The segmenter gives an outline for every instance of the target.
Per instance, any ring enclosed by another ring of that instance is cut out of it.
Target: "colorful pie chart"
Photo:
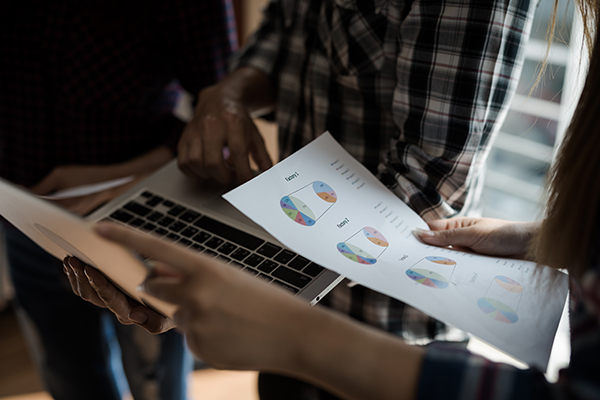
[[[415,268],[417,269],[410,269],[406,271],[407,276],[416,282],[421,284],[432,288],[443,289],[449,286],[448,282],[446,278],[440,274],[429,270]]]
[[[523,287],[516,281],[508,277],[504,276],[496,276],[494,279],[497,284],[508,291],[514,293],[520,293],[523,291]]]
[[[285,214],[291,219],[301,225],[308,226],[313,226],[315,223],[315,216],[313,212],[305,203],[298,199],[294,197],[290,196],[284,196],[280,201],[280,205]]]
[[[373,228],[369,227],[366,227],[362,229],[365,236],[366,236],[368,240],[377,245],[383,247],[388,247],[389,244],[385,237],[378,231]]]
[[[313,184],[313,188],[318,197],[325,201],[329,203],[335,203],[337,200],[337,196],[334,190],[328,185],[323,182],[319,181],[315,181]]]
[[[518,318],[517,313],[505,304],[497,300],[489,298],[480,298],[477,303],[479,307],[485,314],[494,319],[498,321],[510,324],[517,322]]]
[[[455,261],[444,257],[433,256],[424,257],[429,261],[437,264],[448,265],[456,265],[456,263]]]
[[[340,253],[349,259],[355,262],[362,264],[367,264],[371,265],[376,263],[376,259],[365,251],[351,244],[345,242],[341,242],[337,244],[337,248]]]

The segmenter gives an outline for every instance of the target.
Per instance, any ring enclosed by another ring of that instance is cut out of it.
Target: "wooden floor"
[[[44,390],[32,360],[29,354],[14,314],[10,308],[0,312],[0,400],[51,400],[51,398]],[[251,372],[218,371],[210,369],[194,371],[190,386],[190,399],[215,400],[258,400],[258,395],[256,389],[256,383],[257,373]]]

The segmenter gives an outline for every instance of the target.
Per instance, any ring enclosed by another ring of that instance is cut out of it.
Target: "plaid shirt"
[[[240,54],[233,60],[231,68],[253,67],[267,74],[278,93],[276,113],[282,158],[287,156],[327,130],[356,158],[373,172],[379,172],[381,179],[401,198],[427,219],[447,217],[472,208],[480,193],[483,164],[488,154],[491,140],[505,114],[523,62],[522,47],[529,34],[536,1],[524,0],[494,1],[464,0],[444,1],[360,0],[272,0],[266,9],[263,23]],[[326,299],[334,307],[362,321],[396,333],[411,343],[423,343],[447,333],[444,325],[401,303],[360,286],[352,288],[340,284]]]
[[[422,399],[467,399],[471,400],[546,399],[600,399],[600,249],[596,246],[591,257],[591,267],[581,280],[570,279],[570,308],[571,354],[569,367],[560,371],[558,382],[551,384],[547,382],[542,372],[534,369],[522,370],[503,364],[491,362],[481,357],[455,347],[435,344],[428,348],[421,372],[417,398]],[[595,228],[593,244],[600,242],[600,224]]]

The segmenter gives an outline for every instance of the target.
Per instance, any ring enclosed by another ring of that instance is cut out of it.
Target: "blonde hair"
[[[531,252],[538,263],[548,265],[555,268],[565,268],[575,277],[581,277],[589,266],[589,255],[593,245],[591,241],[600,206],[600,123],[598,119],[600,112],[600,44],[598,38],[598,20],[600,1],[584,0],[577,2],[584,22],[584,36],[590,52],[590,65],[583,91],[556,161],[550,172],[547,187],[547,202],[546,215],[539,233],[533,240]]]

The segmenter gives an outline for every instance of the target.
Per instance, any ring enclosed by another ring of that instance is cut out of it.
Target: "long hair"
[[[547,188],[547,202],[546,215],[539,233],[533,240],[531,252],[538,263],[548,265],[555,268],[566,268],[573,277],[581,277],[589,266],[589,254],[594,243],[591,243],[592,232],[600,209],[600,43],[598,36],[598,20],[600,1],[583,0],[578,3],[584,22],[584,36],[588,45],[591,50],[589,72],[578,104],[556,161],[550,172]]]

